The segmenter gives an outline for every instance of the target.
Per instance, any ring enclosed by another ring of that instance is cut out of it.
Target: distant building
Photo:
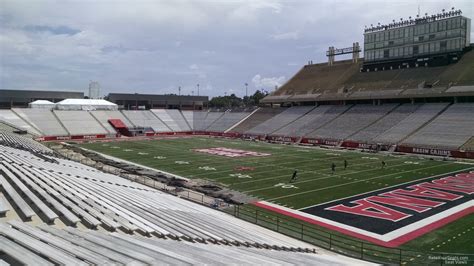
[[[7,109],[17,107],[28,107],[28,104],[37,100],[47,100],[55,103],[69,98],[80,99],[84,98],[84,92],[58,91],[47,91],[25,90],[0,90],[0,109]]]
[[[95,81],[91,81],[89,85],[89,99],[100,99],[100,85],[99,83]]]
[[[114,103],[118,105],[120,109],[132,110],[149,109],[159,108],[168,109],[197,110],[201,110],[207,108],[209,100],[208,96],[189,96],[167,95],[141,94],[112,93],[111,93],[107,95],[107,100]]]

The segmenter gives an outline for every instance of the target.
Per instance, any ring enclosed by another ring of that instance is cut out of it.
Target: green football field
[[[84,143],[79,145],[85,148],[184,177],[210,180],[260,199],[295,209],[303,208],[317,204],[431,176],[460,170],[473,168],[473,165],[451,161],[431,160],[415,156],[398,156],[352,151],[263,143],[231,139],[200,137],[191,137],[187,138],[167,138],[154,140]],[[473,253],[474,228],[471,228],[474,215],[470,215],[403,245],[411,248],[434,252],[444,252]],[[209,149],[211,148],[228,148],[262,153],[266,156],[229,157],[196,151],[196,149]],[[298,170],[298,177],[295,182],[289,183],[294,170]],[[460,231],[461,236],[447,241],[452,237],[450,231]],[[332,174],[331,163],[336,164],[336,170]],[[344,169],[344,159],[348,162],[347,169]],[[387,165],[382,169],[382,161]]]

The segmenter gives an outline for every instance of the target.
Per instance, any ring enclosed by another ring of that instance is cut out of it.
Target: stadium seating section
[[[359,72],[363,62],[354,63],[350,60],[335,62],[334,66],[328,66],[327,63],[306,65],[285,84],[270,96],[268,100],[280,100],[305,101],[306,95],[312,100],[316,98],[319,100],[337,98],[357,99],[362,98],[375,98],[379,97],[386,98],[394,97],[398,95],[413,95],[446,92],[450,87],[464,86],[474,84],[474,77],[472,73],[474,66],[474,51],[467,51],[457,63],[444,66],[428,67],[422,65],[418,67],[382,70],[367,72]]]
[[[145,111],[68,111],[25,109],[0,110],[0,123],[9,128],[24,130],[35,136],[61,136],[102,135],[115,136],[116,132],[109,122],[109,119],[119,119],[128,127],[140,127],[149,128],[157,133],[168,132],[186,132],[195,131],[240,133],[250,135],[266,135],[300,137],[335,140],[339,141],[347,140],[365,143],[394,144],[423,147],[435,147],[454,150],[458,149],[472,150],[472,138],[474,134],[474,105],[470,103],[407,103],[403,104],[374,104],[299,106],[274,108],[264,107],[251,112],[246,110],[208,111],[188,111],[157,109]]]
[[[95,119],[89,112],[81,111],[62,111],[56,110],[58,111],[53,111],[69,133],[72,135],[86,135],[105,134],[109,133],[104,126]]]
[[[456,104],[453,104],[442,113],[421,129],[407,139],[402,143],[420,146],[429,146],[435,143],[437,147],[452,149],[456,149],[464,144],[472,137],[474,130],[474,103],[460,103]]]
[[[15,113],[28,124],[44,135],[53,136],[65,136],[69,135],[65,128],[51,110],[41,109],[18,109],[11,109]]]
[[[243,264],[248,265],[273,264],[283,265],[292,264],[311,264],[364,265],[364,262],[337,256],[308,244],[241,220],[223,212],[209,208],[125,179],[114,175],[104,173],[82,164],[57,157],[49,149],[30,139],[0,131],[0,252],[0,264],[58,265],[107,264],[217,264]]]

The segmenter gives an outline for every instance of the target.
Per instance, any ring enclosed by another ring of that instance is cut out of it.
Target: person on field
[[[336,167],[335,163],[332,163],[331,168],[332,174],[334,174],[336,169]]]
[[[348,163],[346,159],[344,161],[344,169],[347,169]]]
[[[290,184],[291,183],[295,181],[296,181],[297,177],[298,170],[296,169],[295,169],[290,180]]]
[[[386,163],[383,159],[381,163],[382,163],[382,169],[384,169],[386,165]]]

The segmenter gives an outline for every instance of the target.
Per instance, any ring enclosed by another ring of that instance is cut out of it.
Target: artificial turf
[[[167,138],[151,140],[81,143],[81,147],[188,178],[197,178],[210,180],[260,199],[296,209],[304,208],[313,205],[431,176],[460,170],[473,168],[473,165],[453,161],[433,160],[418,156],[394,155],[353,151],[273,144],[232,139],[201,137],[190,137],[186,138]],[[426,251],[470,253],[474,253],[472,243],[474,239],[474,230],[470,229],[474,220],[474,215],[470,215],[407,243],[404,247]],[[221,147],[271,154],[260,157],[253,156],[233,158],[199,152],[194,150]],[[464,240],[457,238],[445,242],[460,230]],[[289,183],[294,170],[298,170],[298,177],[295,182]],[[336,170],[332,174],[331,163],[336,164]],[[348,161],[348,168],[344,169],[344,160]],[[382,168],[382,161],[386,162],[386,166]]]

